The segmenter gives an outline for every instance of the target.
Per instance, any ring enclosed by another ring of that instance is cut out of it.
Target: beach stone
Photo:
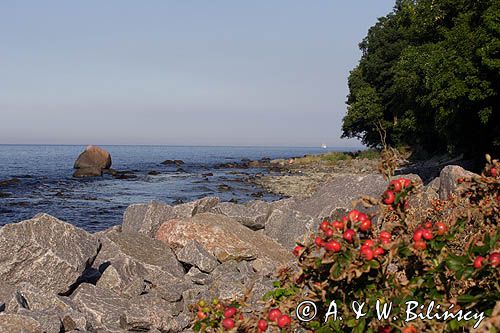
[[[236,220],[245,226],[253,230],[264,229],[266,221],[270,213],[271,204],[255,201],[245,205],[232,203],[228,202],[224,202],[219,204],[212,209],[212,212],[230,217]]]
[[[439,191],[439,195],[440,199],[444,200],[448,198],[458,187],[458,179],[461,178],[473,177],[480,176],[472,172],[468,171],[461,167],[456,165],[448,165],[441,170],[439,180],[440,178]]]
[[[212,272],[215,268],[219,264],[216,258],[202,247],[196,240],[192,240],[185,245],[181,250],[176,253],[178,260],[184,263],[194,266],[198,268],[202,271],[208,273]]]
[[[5,333],[43,333],[44,331],[40,323],[35,319],[25,315],[17,314],[10,314],[0,313],[0,332]]]
[[[82,274],[88,265],[92,264],[97,254],[99,243],[97,238],[83,230],[55,218],[47,214],[38,214],[34,218],[18,223],[8,224],[0,228],[0,280],[15,285],[26,281],[41,289],[59,293],[66,293]]]
[[[211,275],[208,274],[201,271],[197,268],[196,267],[192,267],[188,272],[185,277],[185,278],[194,283],[198,285],[207,285],[211,283],[212,279]]]
[[[101,329],[107,332],[118,332],[122,331],[120,324],[120,318],[129,307],[128,301],[117,294],[109,290],[105,289],[86,283],[82,283],[76,290],[71,297],[78,310],[84,314],[86,318],[95,330],[98,331]]]
[[[207,212],[217,205],[220,201],[218,197],[210,196],[201,199],[186,203],[173,206],[173,210],[177,218],[185,218],[194,216],[197,214]]]
[[[435,177],[434,179],[430,181],[427,185],[427,188],[430,188],[437,192],[439,191],[440,185],[440,179],[439,177]]]
[[[180,309],[162,299],[147,294],[138,296],[130,301],[128,307],[120,317],[120,327],[125,330],[130,331],[148,331],[152,329],[156,329],[162,332],[177,332],[183,329],[175,320],[175,318],[178,314]]]
[[[53,311],[49,310],[35,311],[24,309],[20,309],[18,313],[20,315],[28,317],[38,322],[43,332],[57,333],[62,331],[63,325],[58,315]]]
[[[140,234],[114,231],[101,238],[102,248],[93,266],[103,274],[96,284],[101,288],[111,290],[127,298],[137,296],[145,292],[152,292],[152,287],[156,293],[169,300],[176,301],[180,298],[183,286],[182,279],[185,273],[182,264],[178,262],[175,255],[171,249],[163,243]]]
[[[310,237],[310,234],[317,230],[320,220],[294,210],[286,209],[274,209],[271,213],[265,225],[265,234],[271,238],[275,239],[280,244],[291,251],[297,244],[304,244],[306,240]]]
[[[125,232],[136,232],[144,234],[150,237],[154,237],[159,227],[162,223],[175,217],[176,216],[172,206],[158,202],[152,202],[148,204],[135,204],[128,206],[125,212],[123,220],[122,229]]]
[[[74,169],[94,168],[103,169],[109,169],[112,164],[111,156],[108,151],[100,147],[91,145],[86,147],[84,151],[79,155],[74,164]]]
[[[293,255],[267,236],[255,232],[239,223],[235,220],[225,216],[211,213],[202,213],[186,219],[174,219],[162,224],[155,238],[174,248],[181,248],[187,245],[190,241],[195,240],[199,242],[205,250],[212,254],[221,262],[225,262],[233,259],[239,261],[261,258],[276,266],[289,264],[288,263],[293,260]]]
[[[333,179],[322,186],[310,197],[302,200],[298,200],[296,203],[291,205],[292,209],[314,218],[321,219],[331,216],[336,210],[343,209],[352,209],[352,200],[357,200],[362,195],[377,197],[381,196],[385,189],[387,188],[388,182],[382,175],[376,174],[359,175],[351,174],[338,174]]]

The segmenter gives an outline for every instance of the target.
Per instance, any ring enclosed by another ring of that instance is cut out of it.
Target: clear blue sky
[[[40,1],[1,0],[0,8],[0,143],[125,144],[252,145],[316,146],[325,141],[329,146],[361,146],[356,140],[341,140],[341,121],[346,111],[347,74],[358,62],[360,55],[358,44],[378,18],[391,10],[395,0],[355,0],[303,1],[287,0],[215,1],[163,0],[131,1],[124,0]]]

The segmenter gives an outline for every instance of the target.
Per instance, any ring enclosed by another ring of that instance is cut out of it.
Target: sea
[[[72,177],[74,161],[86,147],[82,145],[0,145],[0,225],[28,219],[39,213],[44,212],[91,232],[102,230],[121,223],[125,209],[131,204],[157,201],[172,204],[187,202],[207,196],[218,196],[221,201],[245,202],[257,199],[269,201],[278,200],[279,196],[269,193],[253,184],[249,179],[258,174],[269,173],[268,169],[254,168],[245,169],[219,166],[228,163],[238,163],[246,159],[254,160],[288,158],[331,151],[345,151],[350,149],[337,148],[333,149],[294,147],[243,147],[118,145],[100,146],[110,152],[112,159],[112,168],[121,171],[129,171],[137,177],[129,179],[117,179],[109,175],[93,178],[78,179]],[[160,164],[165,160],[181,160],[185,163],[180,166]],[[150,171],[155,171],[160,174],[150,175]]]

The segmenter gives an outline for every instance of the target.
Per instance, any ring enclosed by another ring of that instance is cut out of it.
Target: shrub
[[[414,301],[421,305],[434,301],[442,310],[431,312],[442,315],[445,310],[455,315],[469,311],[485,314],[480,327],[486,332],[500,328],[497,317],[500,310],[500,232],[499,228],[500,210],[500,187],[499,162],[488,157],[486,168],[481,176],[459,180],[462,189],[447,200],[435,200],[429,209],[423,211],[412,206],[412,199],[419,190],[409,179],[401,178],[390,182],[387,189],[380,198],[363,198],[365,207],[379,208],[369,215],[353,209],[346,216],[336,220],[328,219],[322,222],[318,231],[304,244],[298,244],[294,250],[298,263],[298,273],[286,268],[280,271],[274,290],[264,296],[265,304],[259,313],[251,313],[245,319],[237,313],[232,315],[229,325],[224,326],[224,313],[229,305],[238,309],[245,302],[236,302],[215,310],[198,305],[193,309],[199,313],[193,328],[197,331],[214,331],[223,330],[247,332],[261,332],[265,329],[291,331],[299,328],[315,332],[436,332],[469,331],[480,318],[471,321],[424,319],[405,323],[406,302]],[[317,318],[308,322],[299,322],[295,315],[295,307],[304,300],[312,300],[317,306]],[[323,321],[332,301],[336,303],[338,314],[343,319]],[[352,301],[364,302],[364,316],[357,319],[352,309]],[[378,319],[377,304],[381,306],[392,304],[391,314],[386,318]]]

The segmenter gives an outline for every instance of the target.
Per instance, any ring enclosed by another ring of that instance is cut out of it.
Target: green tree
[[[380,19],[360,45],[363,54],[358,66],[350,73],[349,82],[348,111],[343,123],[343,137],[360,137],[366,145],[375,146],[380,145],[380,138],[374,134],[374,124],[382,123],[388,134],[388,142],[394,145],[420,146],[431,152],[442,152],[480,154],[489,151],[495,153],[500,151],[499,85],[500,74],[500,0],[481,0],[477,1],[459,0],[402,0],[396,2],[393,12]]]

